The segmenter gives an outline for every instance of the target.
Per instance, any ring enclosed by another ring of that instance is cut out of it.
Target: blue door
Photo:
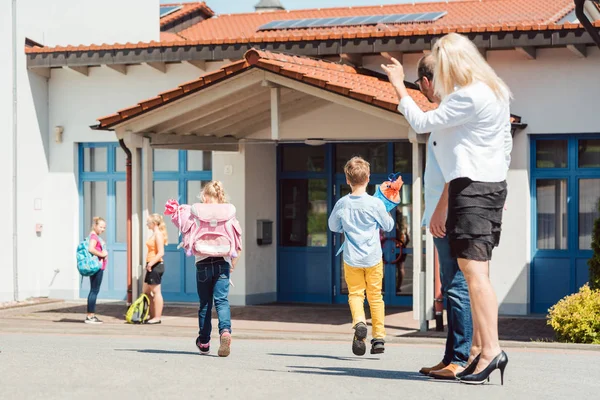
[[[117,143],[92,143],[80,145],[79,150],[80,233],[81,240],[91,232],[92,218],[97,216],[106,219],[107,228],[103,238],[107,244],[108,256],[108,262],[107,269],[104,274],[99,297],[103,299],[126,299],[127,284],[126,237],[126,196],[125,173],[125,155]],[[80,295],[83,299],[88,296],[90,286],[89,279],[85,278],[80,281]]]
[[[532,201],[532,237],[531,288],[531,313],[546,313],[549,308],[565,296],[575,292],[589,279],[587,262],[592,255],[591,244],[593,224],[595,219],[599,217],[598,210],[600,199],[600,135],[554,135],[533,137],[531,145],[532,175],[531,195]]]
[[[103,279],[99,299],[126,299],[127,284],[126,217],[125,155],[117,143],[87,143],[80,145],[79,152],[80,167],[79,172],[80,183],[81,239],[90,232],[91,218],[99,215],[107,220],[107,229],[104,235],[108,250],[108,266]],[[179,199],[180,203],[192,203],[198,201],[197,197],[203,184],[212,179],[212,153],[199,151],[161,150],[156,149],[154,153],[153,178],[153,212],[163,214],[165,201],[172,198]],[[178,233],[173,224],[167,221],[169,242],[165,250],[165,273],[163,278],[162,289],[165,300],[198,302],[196,287],[194,260],[177,249]],[[84,279],[80,291],[80,297],[87,297],[89,290],[89,279]],[[144,232],[146,238],[149,232]]]
[[[344,236],[330,232],[327,227],[327,220],[335,202],[350,191],[343,173],[344,163],[354,155],[363,156],[371,165],[371,184],[368,189],[372,195],[376,184],[384,181],[391,172],[410,171],[412,164],[411,146],[408,142],[388,143],[368,143],[329,144],[321,146],[281,145],[278,154],[278,204],[280,217],[278,227],[279,240],[278,255],[278,301],[285,302],[347,303],[347,288],[343,275],[341,256],[335,256]],[[383,241],[385,268],[385,301],[390,305],[412,305],[412,244],[406,239],[410,237],[411,217],[410,191],[412,178],[411,173],[403,173],[405,184],[402,196],[404,201],[395,214],[397,229],[386,235],[387,240]],[[395,246],[401,240],[409,247]]]

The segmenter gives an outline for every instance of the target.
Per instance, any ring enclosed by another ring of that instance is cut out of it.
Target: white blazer
[[[489,86],[481,82],[475,82],[468,86],[458,88],[444,99],[436,110],[423,112],[410,96],[404,97],[399,104],[398,109],[417,133],[436,132],[429,139],[433,145],[434,152],[446,182],[462,177],[467,177],[474,181],[489,182],[500,182],[505,180],[510,162],[510,153],[512,149],[512,141],[509,102],[499,100]]]

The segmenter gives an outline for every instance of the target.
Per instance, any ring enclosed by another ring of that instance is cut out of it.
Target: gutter
[[[119,139],[119,143],[126,155],[126,216],[127,220],[126,225],[126,237],[127,259],[127,305],[132,304],[132,160],[132,154],[130,150],[126,145],[123,139]]]
[[[575,12],[578,19],[581,24],[582,24],[597,46],[600,48],[600,35],[598,31],[590,21],[585,13],[585,5],[588,0],[574,0],[575,6]]]
[[[18,115],[17,102],[17,36],[17,5],[16,0],[12,0],[11,4],[12,16],[12,107],[12,116],[13,120],[12,135],[12,203],[13,224],[12,228],[13,244],[13,272],[14,300],[18,302],[19,298],[18,259],[18,231],[17,208],[17,157],[18,153],[17,148],[17,130],[18,124],[17,119]]]

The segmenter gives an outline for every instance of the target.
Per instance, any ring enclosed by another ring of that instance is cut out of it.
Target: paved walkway
[[[349,309],[344,305],[297,305],[276,304],[254,306],[232,307],[232,326],[236,336],[245,336],[249,338],[284,338],[338,340],[346,340],[351,332],[351,323]],[[24,327],[34,330],[55,331],[89,331],[91,327],[82,323],[86,309],[85,303],[81,301],[60,301],[50,302],[44,299],[40,304],[0,309],[0,329],[10,330],[12,325],[15,331]],[[197,306],[193,304],[169,305],[165,306],[163,324],[154,326],[133,326],[123,323],[126,306],[123,302],[98,304],[97,313],[104,322],[100,327],[93,327],[102,331],[127,334],[193,336],[197,328]],[[538,342],[551,342],[554,334],[544,318],[528,317],[501,317],[499,323],[500,339],[507,341],[517,341],[523,344]],[[430,322],[431,329],[425,333],[418,332],[418,322],[412,318],[412,310],[408,308],[388,307],[386,311],[387,342],[402,342],[406,337],[438,342],[445,338],[445,333],[435,331],[435,321]]]

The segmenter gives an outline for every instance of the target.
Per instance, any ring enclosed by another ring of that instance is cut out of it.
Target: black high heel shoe
[[[501,385],[503,385],[503,379],[504,371],[508,362],[508,358],[505,352],[501,350],[501,353],[496,356],[484,370],[477,374],[471,374],[460,378],[460,383],[473,384],[482,384],[489,379],[490,374],[496,369],[500,369],[501,375]]]
[[[475,357],[471,363],[461,372],[457,374],[456,373],[456,378],[460,379],[464,376],[471,375],[475,370],[479,361],[481,353],[479,355]]]

